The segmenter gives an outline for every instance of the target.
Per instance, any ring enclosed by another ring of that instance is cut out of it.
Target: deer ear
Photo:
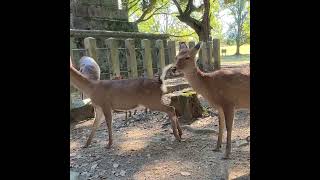
[[[179,47],[179,51],[183,49],[188,48],[187,44],[184,42],[180,42]]]

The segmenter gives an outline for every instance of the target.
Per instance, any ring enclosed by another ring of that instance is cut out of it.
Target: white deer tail
[[[162,82],[161,89],[163,93],[166,93],[167,91],[167,86],[165,84],[165,79],[167,72],[170,68],[174,66],[173,64],[168,64],[170,65],[165,66],[162,71],[162,73],[160,77],[160,79]]]

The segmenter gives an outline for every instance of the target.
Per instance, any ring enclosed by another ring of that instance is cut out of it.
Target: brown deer
[[[125,78],[121,75],[120,76],[116,76],[111,79],[113,80],[120,80]],[[126,109],[125,114],[125,124],[127,124],[128,118],[128,112]],[[120,111],[114,110],[114,112],[117,112],[120,113],[125,111]],[[133,116],[132,115],[131,111],[129,111],[129,117]],[[137,110],[136,111],[135,109],[134,114],[136,114]]]
[[[227,141],[224,159],[229,159],[231,152],[231,135],[235,109],[250,109],[250,67],[248,66],[238,69],[223,69],[208,73],[203,72],[196,66],[195,57],[199,50],[201,45],[200,41],[196,46],[191,49],[189,49],[185,43],[180,43],[180,51],[176,57],[176,61],[172,67],[173,71],[181,71],[193,89],[207,100],[211,106],[215,106],[218,110],[219,116],[219,130],[217,144],[215,151],[220,151],[223,136],[224,124],[226,124],[227,134]]]
[[[136,79],[114,80],[92,80],[87,78],[78,71],[73,67],[71,57],[70,58],[70,78],[71,84],[81,91],[90,98],[93,104],[97,110],[97,112],[102,112],[105,118],[107,126],[107,130],[109,138],[107,148],[110,148],[113,142],[112,133],[112,110],[121,110],[123,111],[132,109],[140,105],[147,107],[151,110],[160,111],[167,113],[171,121],[172,129],[176,140],[181,141],[182,131],[180,127],[179,122],[176,116],[174,107],[165,105],[162,102],[162,97],[163,93],[161,89],[162,83],[161,79],[150,79],[140,78]]]

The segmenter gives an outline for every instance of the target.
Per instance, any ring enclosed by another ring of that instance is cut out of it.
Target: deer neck
[[[81,91],[85,94],[89,96],[92,90],[93,82],[88,79],[85,77],[78,71],[73,67],[70,67],[70,80],[71,84],[77,88],[77,89]]]
[[[190,65],[189,66],[184,72],[183,71],[185,77],[193,89],[201,94],[203,93],[202,90],[203,90],[204,80],[203,76],[200,74],[202,73],[200,69],[194,64]]]

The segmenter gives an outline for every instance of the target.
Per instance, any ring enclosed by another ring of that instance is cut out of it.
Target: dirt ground
[[[160,112],[152,112],[148,114],[144,114],[144,109],[140,109],[136,114],[129,118],[127,126],[124,122],[125,113],[113,113],[113,135],[114,143],[111,149],[106,149],[107,137],[106,123],[103,122],[97,132],[92,144],[87,148],[82,148],[90,132],[93,120],[88,120],[75,124],[71,124],[70,139],[70,170],[76,172],[80,173],[80,179],[175,179],[227,179],[227,173],[230,179],[250,179],[250,140],[246,137],[250,136],[250,113],[247,111],[237,111],[235,118],[232,136],[232,154],[230,160],[222,160],[225,151],[226,131],[224,134],[222,152],[213,152],[217,139],[217,135],[212,133],[208,134],[196,134],[187,130],[183,130],[182,142],[175,141],[167,115]],[[207,108],[209,113],[195,121],[191,126],[197,128],[210,128],[218,130],[218,122],[217,111],[207,105],[206,101],[200,97],[200,101],[204,108]]]

